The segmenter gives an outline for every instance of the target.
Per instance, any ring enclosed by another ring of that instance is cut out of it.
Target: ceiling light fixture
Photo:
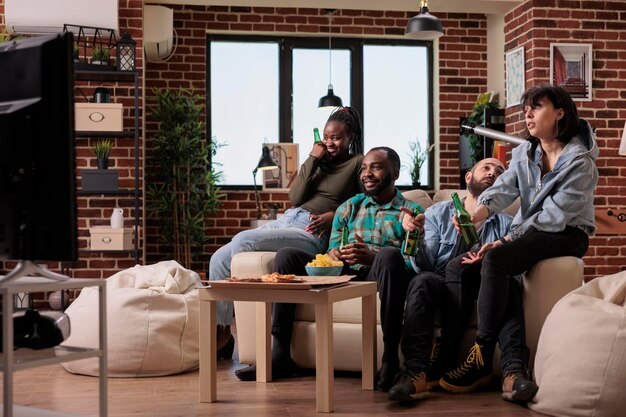
[[[329,38],[328,42],[329,56],[329,81],[328,90],[326,95],[320,98],[318,105],[319,108],[334,108],[343,106],[342,99],[334,94],[333,90],[332,79],[332,49],[331,45],[332,29],[332,18],[333,14],[338,10],[334,9],[327,9],[328,19],[329,22],[328,27]]]
[[[421,6],[418,14],[410,19],[409,20],[405,32],[405,36],[413,39],[422,40],[433,40],[443,36],[443,30],[441,21],[437,17],[430,14],[429,12],[427,0],[421,0]]]

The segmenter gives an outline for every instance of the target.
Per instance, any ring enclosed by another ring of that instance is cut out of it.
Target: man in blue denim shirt
[[[389,392],[389,399],[393,401],[406,401],[422,399],[426,396],[428,387],[436,386],[445,368],[454,366],[453,357],[464,328],[446,328],[447,315],[466,317],[461,310],[468,304],[459,299],[461,291],[455,294],[447,289],[445,279],[447,265],[450,260],[467,252],[470,248],[465,245],[452,220],[455,215],[455,208],[452,201],[444,201],[429,207],[424,214],[411,219],[408,215],[403,218],[403,227],[408,230],[414,230],[424,222],[418,251],[412,262],[417,275],[409,284],[404,315],[401,347],[405,362],[405,371],[399,374]],[[464,206],[469,213],[476,207],[478,196],[493,184],[496,179],[504,170],[503,164],[494,157],[480,160],[465,177],[469,193],[463,201]],[[497,240],[507,234],[512,217],[498,212],[476,227],[481,244]],[[444,342],[440,345],[436,344],[434,350],[440,352],[434,363],[430,366],[435,317],[439,305],[446,307],[442,309],[444,324],[442,334]]]

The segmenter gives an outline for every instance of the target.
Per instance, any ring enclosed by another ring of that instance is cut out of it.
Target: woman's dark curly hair
[[[537,107],[542,99],[548,99],[556,109],[563,109],[564,115],[557,123],[558,128],[556,136],[560,142],[567,143],[575,136],[579,133],[579,125],[580,121],[578,116],[577,109],[570,95],[562,88],[550,85],[539,85],[541,86],[531,87],[525,92],[521,98],[521,104],[523,108],[528,107]],[[525,134],[528,140],[534,142],[538,139],[530,135],[530,132],[526,129]]]
[[[363,149],[362,126],[360,116],[357,110],[352,107],[339,107],[331,113],[326,123],[333,121],[338,121],[345,124],[347,134],[354,135],[354,139],[351,144],[349,150],[350,154],[363,154]]]

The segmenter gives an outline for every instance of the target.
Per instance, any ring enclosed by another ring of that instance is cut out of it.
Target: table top
[[[252,285],[244,285],[247,283],[238,283],[237,287],[218,288],[203,287],[199,288],[199,299],[202,301],[216,301],[221,300],[267,302],[305,303],[306,304],[323,304],[336,302],[354,298],[376,295],[377,289],[376,282],[370,281],[366,282],[349,282],[335,286],[307,289],[282,289],[273,287],[271,283],[260,288],[258,283],[249,283]]]

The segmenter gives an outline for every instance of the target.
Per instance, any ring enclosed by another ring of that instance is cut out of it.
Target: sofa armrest
[[[529,369],[533,369],[533,365],[536,348],[543,323],[557,301],[571,291],[581,286],[583,282],[584,264],[581,259],[570,256],[546,259],[541,261],[528,271],[524,280],[524,306],[526,337],[527,345],[530,351]]]
[[[260,277],[262,275],[274,272],[274,259],[276,252],[262,252],[242,252],[233,256],[231,263],[231,273],[233,277],[244,278]]]

